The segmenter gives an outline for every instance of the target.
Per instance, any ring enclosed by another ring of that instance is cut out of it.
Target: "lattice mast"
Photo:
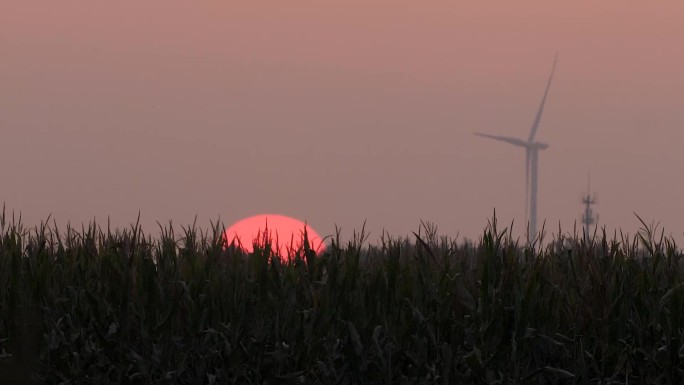
[[[595,195],[591,195],[591,191],[590,176],[588,179],[588,184],[587,193],[582,198],[582,202],[585,207],[584,212],[582,216],[582,222],[584,226],[584,234],[585,238],[589,237],[591,226],[595,224],[598,219],[597,215],[595,216],[592,209],[592,205],[596,204],[597,201]]]

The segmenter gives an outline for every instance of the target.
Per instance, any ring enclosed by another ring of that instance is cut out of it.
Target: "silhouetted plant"
[[[63,233],[45,224],[27,231],[16,218],[10,223],[3,212],[0,225],[0,378],[19,383],[51,383],[210,384],[229,383],[450,384],[541,384],[634,383],[673,384],[684,383],[684,283],[684,265],[677,245],[647,224],[633,239],[621,234],[610,239],[604,232],[593,238],[559,232],[549,243],[521,244],[493,218],[477,243],[460,242],[438,235],[436,227],[425,221],[410,238],[394,238],[384,233],[378,245],[368,244],[364,229],[343,246],[338,231],[321,257],[304,247],[285,256],[275,254],[270,239],[258,239],[251,254],[225,244],[222,226],[215,224],[207,233],[187,226],[178,237],[172,225],[161,226],[158,240],[145,235],[137,224],[118,231],[103,230],[94,223],[77,231],[70,227]]]

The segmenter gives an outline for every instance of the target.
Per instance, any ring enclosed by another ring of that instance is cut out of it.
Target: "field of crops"
[[[250,256],[224,245],[220,226],[204,231],[166,226],[155,240],[137,226],[115,231],[93,225],[79,229],[57,229],[53,226],[26,229],[2,216],[0,236],[0,382],[18,384],[489,384],[684,384],[684,262],[674,241],[653,233],[647,225],[634,237],[597,235],[590,243],[573,234],[549,235],[547,242],[530,245],[519,242],[493,220],[475,245],[440,237],[429,223],[408,238],[383,237],[379,243],[368,243],[362,231],[346,244],[334,238],[324,255],[318,257],[310,250],[299,250],[290,263],[273,255],[265,239]]]

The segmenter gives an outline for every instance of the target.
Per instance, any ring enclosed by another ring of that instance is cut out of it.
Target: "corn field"
[[[343,245],[338,234],[330,239],[326,252],[319,257],[307,247],[294,251],[291,259],[272,254],[269,239],[258,240],[253,254],[225,245],[222,226],[212,224],[208,232],[191,227],[160,226],[161,235],[153,239],[137,225],[118,230],[104,229],[93,223],[78,230],[45,224],[28,230],[14,220],[10,223],[2,213],[0,227],[0,383],[25,384],[425,384],[684,384],[684,260],[675,242],[645,225],[636,236],[596,234],[592,237],[560,232],[548,241],[528,245],[512,237],[510,228],[499,228],[494,217],[477,243],[460,242],[438,235],[435,227],[425,222],[412,237],[393,238],[385,234],[377,244],[370,244],[363,230]]]

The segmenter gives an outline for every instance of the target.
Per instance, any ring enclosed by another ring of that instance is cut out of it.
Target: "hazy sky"
[[[332,233],[336,223],[346,235],[366,221],[375,241],[383,228],[397,236],[417,229],[421,219],[434,222],[443,234],[478,238],[495,208],[501,222],[515,221],[520,235],[524,219],[524,150],[474,136],[475,131],[527,138],[556,51],[559,62],[537,138],[550,146],[540,153],[539,214],[556,231],[559,220],[567,231],[581,215],[580,194],[586,190],[588,171],[600,202],[595,207],[601,224],[633,233],[639,226],[633,211],[649,222],[658,221],[681,242],[684,234],[684,107],[684,4],[681,0],[479,1],[413,0],[161,1],[61,1],[0,0],[0,131],[2,135],[0,198],[10,210],[21,211],[26,223],[34,224],[51,214],[61,223],[80,223],[93,218],[122,227],[135,220],[139,209],[145,230],[156,231],[155,221],[190,224],[197,213],[202,228],[219,217],[227,224],[246,216],[270,211],[306,220],[323,235]]]

